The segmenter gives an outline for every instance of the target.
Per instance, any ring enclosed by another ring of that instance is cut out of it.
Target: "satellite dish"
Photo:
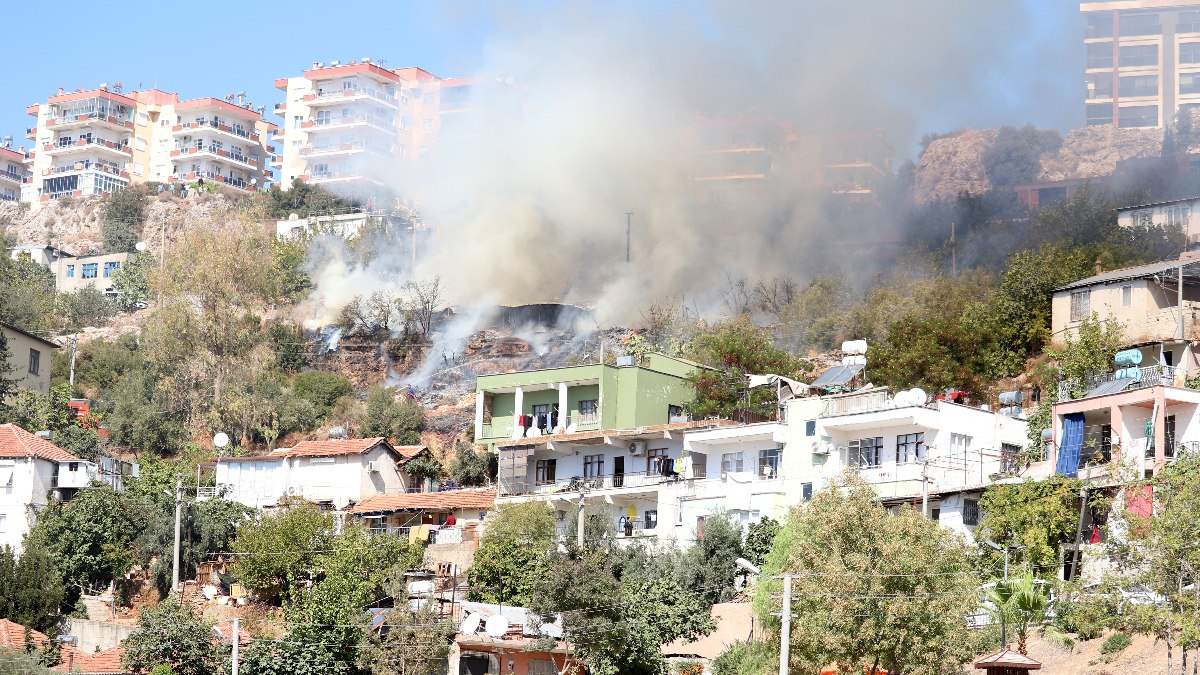
[[[145,241],[138,241],[135,245],[135,250],[139,252],[143,252],[147,250],[147,245]]]
[[[481,615],[477,614],[469,614],[460,626],[460,633],[466,635],[472,635],[478,632],[481,622]]]
[[[916,405],[925,405],[929,400],[928,394],[922,388],[914,388],[910,390],[910,394]]]
[[[501,638],[507,633],[509,626],[509,622],[507,618],[502,615],[498,614],[487,618],[485,624],[485,632],[490,636],[496,638]]]
[[[219,432],[215,434],[212,440],[215,447],[219,448],[223,448],[228,445],[230,440],[228,435],[223,432]]]

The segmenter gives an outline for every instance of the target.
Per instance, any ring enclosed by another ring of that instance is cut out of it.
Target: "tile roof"
[[[51,461],[80,461],[79,458],[69,453],[50,442],[35,435],[13,424],[0,424],[0,457],[9,458],[18,458],[35,457]]]
[[[738,424],[732,420],[722,419],[706,419],[687,422],[671,423],[624,429],[613,429],[531,437],[496,442],[495,446],[499,448],[535,444],[547,442],[563,442],[578,441],[608,437],[620,437],[635,436],[648,433],[706,429],[724,426],[732,426]]]
[[[60,663],[50,669],[53,671],[75,673],[81,675],[119,675],[129,672],[121,666],[121,657],[124,652],[123,647],[117,646],[106,650],[90,653],[86,653],[80,650],[70,649],[63,649]]]
[[[446,510],[468,508],[490,509],[494,506],[496,495],[496,488],[485,489],[465,489],[437,492],[395,494],[378,495],[367,498],[347,510],[352,513],[366,513],[385,512],[415,509],[423,509],[427,510],[440,509]]]
[[[0,619],[0,649],[22,651],[25,646],[25,626],[6,619]],[[31,639],[36,646],[42,646],[47,641],[47,636],[37,631],[31,631]]]
[[[385,437],[373,437],[372,438],[307,441],[303,441],[290,448],[284,448],[273,451],[270,455],[303,457],[308,456],[336,456],[358,454],[364,453],[382,442],[390,446]]]
[[[982,657],[973,664],[976,669],[997,668],[1015,668],[1023,670],[1036,670],[1042,667],[1041,663],[1006,647],[995,653]]]

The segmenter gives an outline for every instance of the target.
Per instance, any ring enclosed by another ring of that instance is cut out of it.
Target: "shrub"
[[[339,399],[353,393],[354,388],[351,382],[346,378],[338,374],[322,371],[309,371],[296,375],[294,382],[294,393],[298,396],[311,402],[322,419],[327,416]]]
[[[1111,635],[1105,640],[1101,647],[1100,653],[1104,655],[1110,655],[1118,653],[1124,650],[1130,646],[1132,641],[1130,636],[1125,633],[1118,632]]]
[[[363,437],[381,436],[390,438],[399,445],[414,445],[420,443],[420,431],[424,422],[424,410],[420,404],[410,400],[398,401],[392,388],[378,387],[371,390],[368,396],[366,418],[360,432]]]
[[[104,222],[101,230],[106,253],[133,252],[140,237],[140,233],[145,220],[146,194],[140,187],[131,187],[114,193],[106,201],[103,211]]]

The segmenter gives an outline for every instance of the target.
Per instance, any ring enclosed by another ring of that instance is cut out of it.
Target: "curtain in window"
[[[1056,469],[1056,474],[1072,477],[1077,476],[1084,434],[1084,413],[1072,413],[1064,416],[1062,441],[1060,445]]]

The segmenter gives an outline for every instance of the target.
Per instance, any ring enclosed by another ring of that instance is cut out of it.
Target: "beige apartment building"
[[[1176,111],[1200,107],[1200,0],[1111,0],[1102,2],[1084,2],[1080,7],[1086,21],[1085,39],[1086,59],[1086,118],[1088,126],[1111,126],[1123,128],[1162,127],[1173,122]]]
[[[56,277],[56,290],[60,293],[74,293],[88,286],[92,286],[111,297],[118,295],[118,291],[114,288],[114,275],[130,258],[130,253],[116,253],[89,256],[60,258],[52,268]]]
[[[16,150],[5,147],[0,147],[0,201],[15,201],[19,200],[26,172],[24,164],[26,159],[24,149]]]
[[[50,389],[52,350],[59,348],[56,344],[8,324],[0,322],[0,333],[6,338],[8,354],[7,372],[0,373],[3,377],[15,380],[18,388],[32,391],[48,396]]]
[[[56,93],[45,102],[32,105],[26,110],[37,122],[27,129],[27,138],[34,140],[34,150],[23,160],[28,171],[20,198],[36,207],[64,196],[96,196],[110,193],[137,182],[194,183],[203,180],[236,190],[251,191],[268,182],[270,148],[266,140],[273,125],[263,120],[261,107],[257,109],[234,94],[231,100],[208,98],[181,101],[177,94],[153,89],[127,93],[103,84],[98,89]]]

